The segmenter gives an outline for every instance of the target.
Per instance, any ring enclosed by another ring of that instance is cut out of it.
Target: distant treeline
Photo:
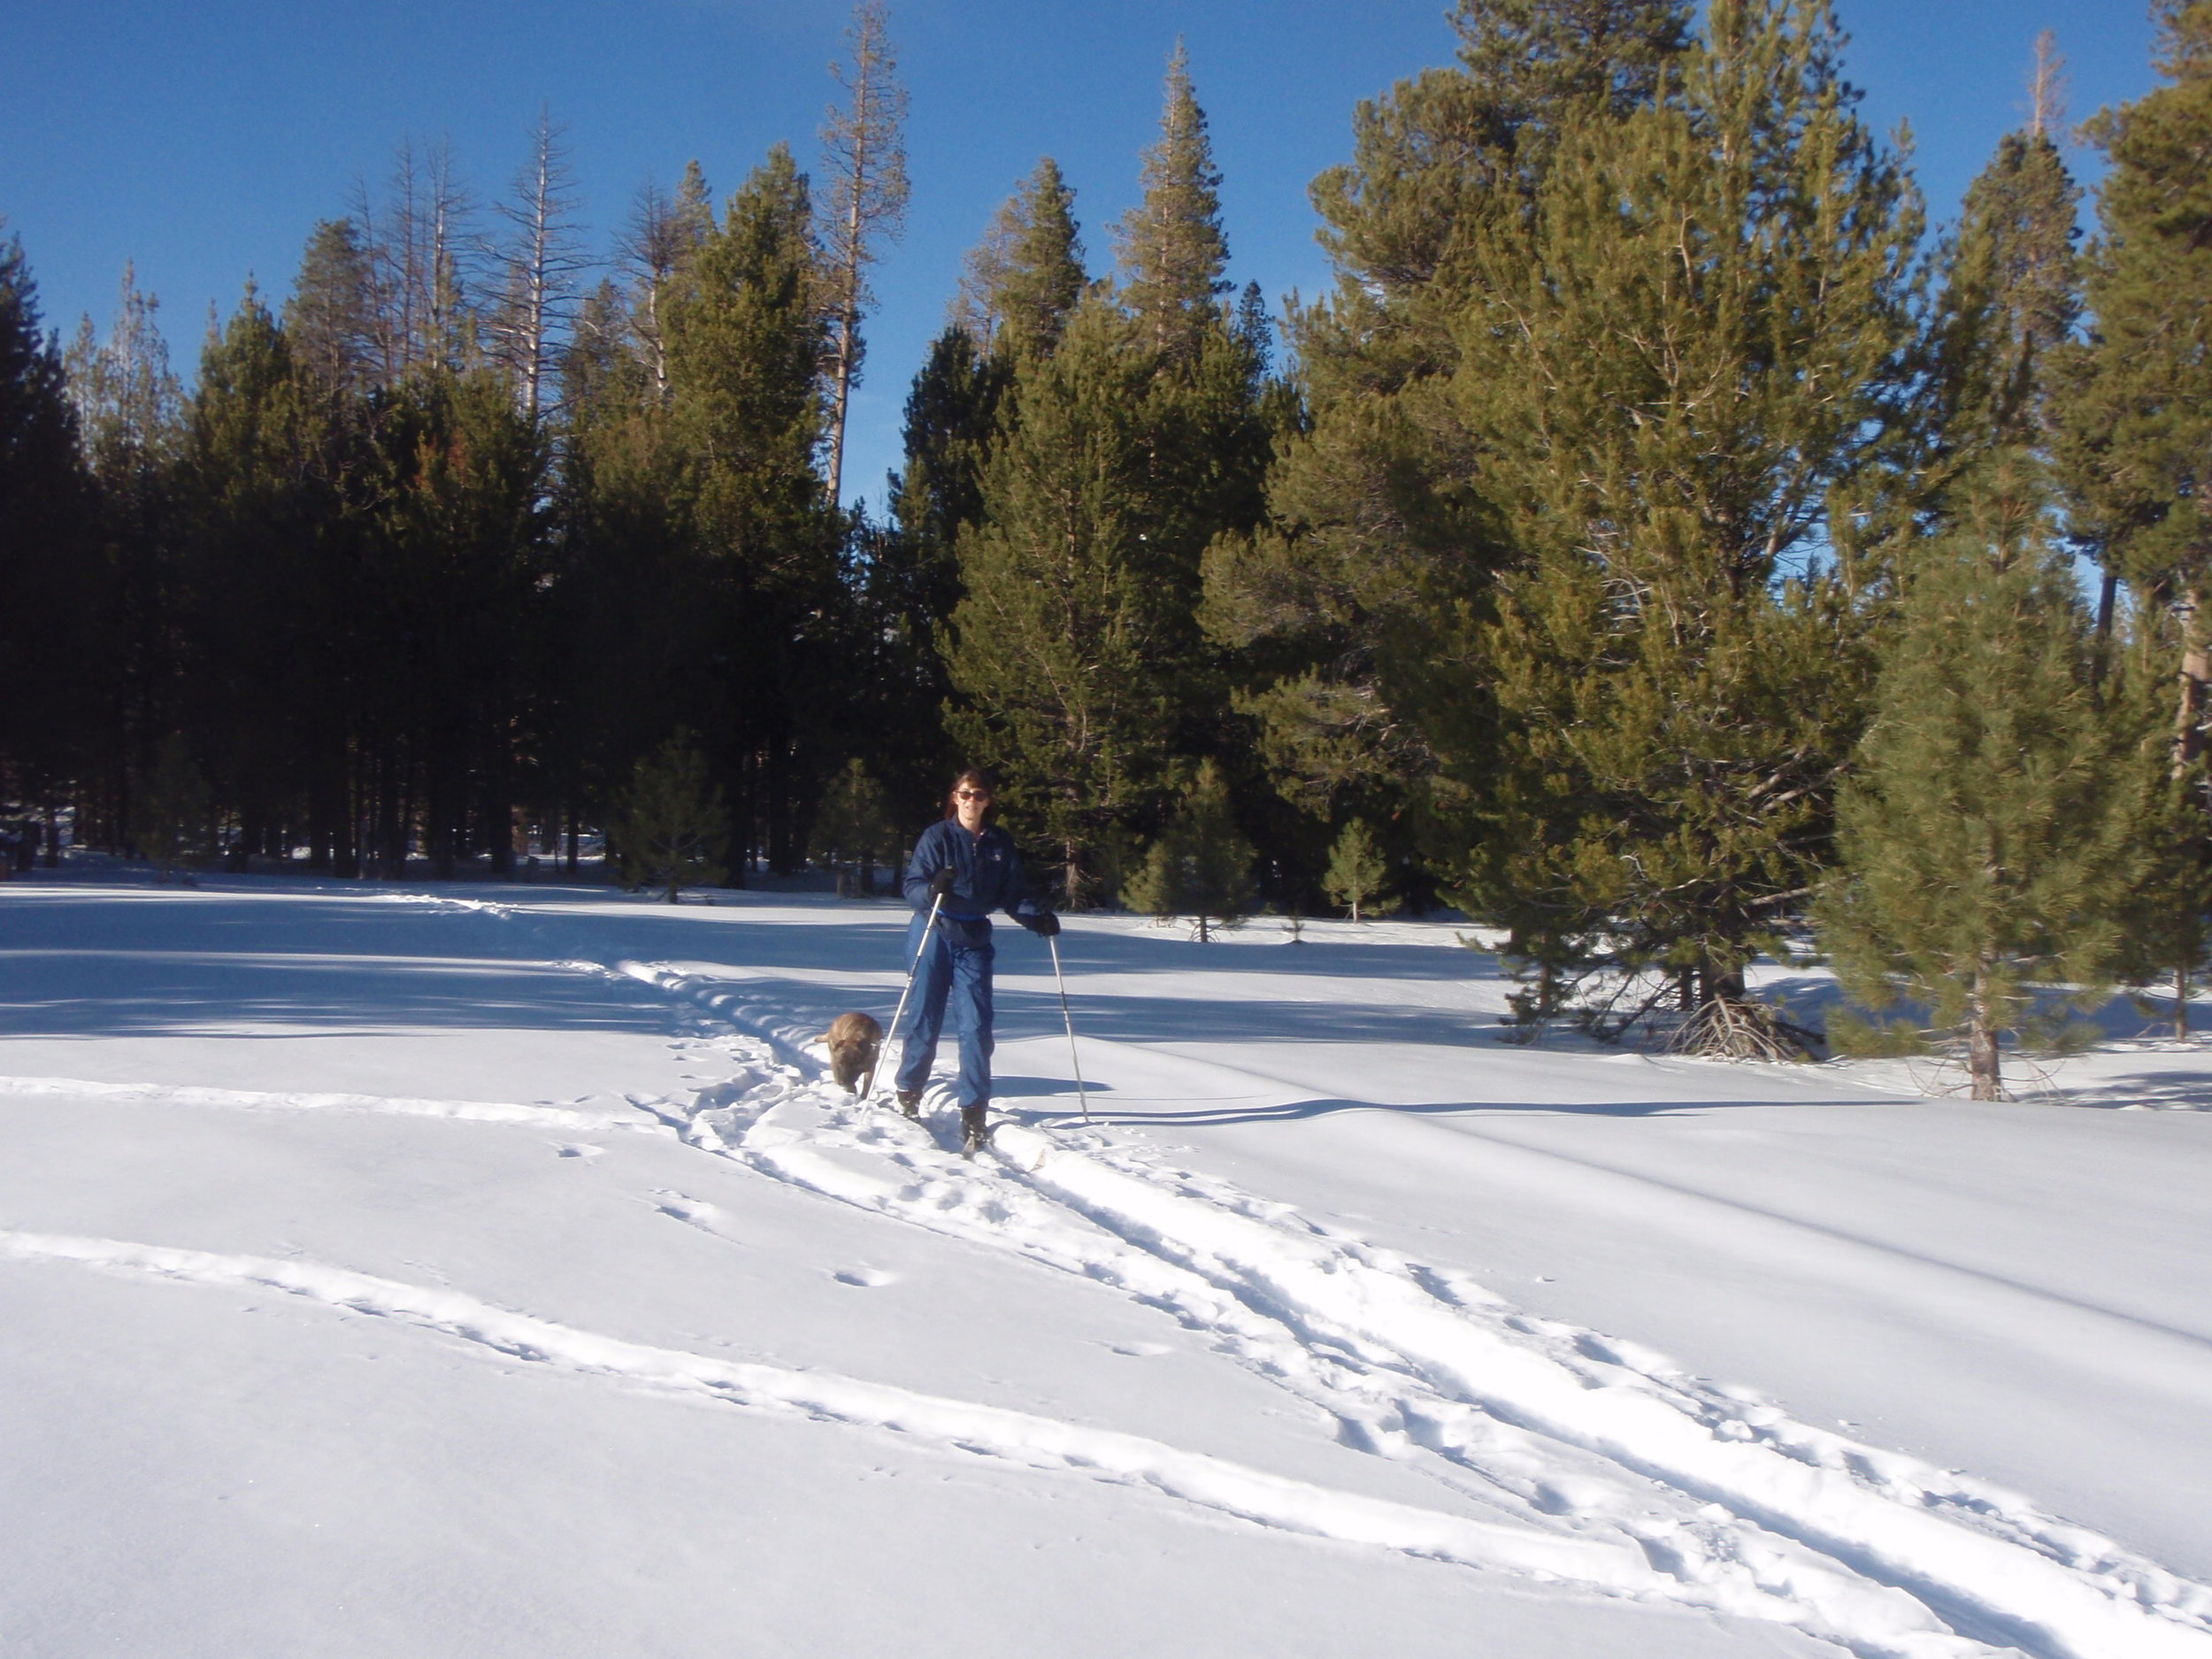
[[[904,206],[903,103],[879,5],[855,13],[843,111],[812,180],[779,147],[718,210],[696,167],[639,202],[616,274],[587,288],[555,128],[495,216],[472,216],[443,152],[404,154],[389,186],[314,230],[280,316],[249,290],[182,393],[134,288],[107,342],[43,337],[19,249],[0,272],[0,767],[20,808],[71,801],[88,840],[130,843],[138,799],[197,780],[227,848],[350,873],[510,858],[520,823],[566,836],[613,825],[634,777],[681,730],[728,813],[732,880],[926,818],[949,766],[973,759],[1002,772],[1006,816],[1073,906],[1156,892],[1179,810],[1250,847],[1259,899],[1310,914],[1356,863],[1363,901],[1447,902],[1509,930],[1532,1022],[1571,1010],[1601,1031],[1667,1011],[1709,1047],[1790,1046],[1794,1029],[1745,996],[1746,968],[1815,922],[1863,1001],[1903,990],[1976,1042],[2021,1024],[2030,981],[2187,975],[2205,952],[2212,367],[2212,0],[2156,0],[2162,87],[2085,125],[2110,165],[2083,245],[2055,54],[2038,42],[2030,114],[1972,184],[1959,222],[1932,236],[1907,162],[1861,121],[1827,0],[1460,0],[1458,54],[1354,111],[1352,157],[1312,187],[1337,286],[1277,322],[1256,289],[1233,294],[1208,128],[1179,50],[1140,204],[1112,228],[1113,273],[1087,265],[1071,188],[1047,158],[989,227],[907,403],[905,457],[883,523],[840,505],[844,410],[863,363],[869,272]]]

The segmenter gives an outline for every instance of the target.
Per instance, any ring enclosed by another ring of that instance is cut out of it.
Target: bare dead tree
[[[672,197],[649,178],[640,188],[618,251],[630,286],[630,319],[636,345],[660,402],[665,403],[670,390],[663,311],[670,288],[712,227],[704,179],[695,160],[687,166],[682,184]]]
[[[964,256],[958,285],[947,311],[947,323],[963,327],[980,344],[989,344],[1003,319],[999,311],[999,298],[1016,250],[1025,230],[1021,198],[1017,195],[1000,206],[979,242]]]
[[[544,387],[553,373],[560,333],[571,322],[578,278],[591,263],[581,250],[574,216],[575,193],[561,128],[543,108],[532,134],[529,157],[515,179],[510,196],[496,208],[508,233],[489,252],[497,275],[500,299],[488,322],[494,356],[507,368],[523,408],[534,419],[541,410]]]
[[[465,284],[461,261],[473,205],[459,180],[448,140],[419,150],[411,138],[403,140],[381,201],[372,198],[365,180],[356,186],[354,214],[368,263],[379,379],[390,385],[412,367],[428,364],[457,365],[464,340]]]
[[[884,0],[859,0],[846,34],[849,58],[831,67],[848,100],[844,106],[831,105],[821,135],[831,186],[819,228],[831,334],[832,411],[828,488],[833,503],[840,499],[842,457],[850,394],[857,381],[864,345],[858,330],[862,314],[872,299],[865,277],[882,242],[897,238],[902,230],[910,189],[902,134],[908,96],[898,81]]]
[[[2063,131],[2067,116],[2067,79],[2064,73],[2064,58],[2057,52],[2055,32],[2047,27],[2038,34],[2034,44],[2034,58],[2029,83],[2029,111],[2031,133],[2039,135]]]

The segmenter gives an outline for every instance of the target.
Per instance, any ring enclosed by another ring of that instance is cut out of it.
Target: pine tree
[[[949,662],[956,698],[949,726],[966,752],[987,757],[1008,781],[1007,810],[1025,832],[1055,846],[1071,908],[1109,888],[1128,848],[1160,822],[1175,761],[1234,750],[1217,663],[1196,623],[1202,551],[1222,532],[1246,530],[1259,515],[1270,435],[1262,418],[1262,388],[1250,357],[1216,312],[1180,360],[1154,349],[1147,325],[1096,294],[1081,304],[1052,356],[1018,359],[1009,411],[983,476],[983,519],[958,541],[963,596],[953,618]]]
[[[1489,296],[1469,312],[1456,387],[1485,449],[1482,489],[1501,509],[1515,555],[1476,642],[1496,725],[1434,742],[1459,801],[1440,792],[1436,843],[1463,849],[1453,864],[1463,906],[1510,926],[1513,953],[1554,979],[1597,974],[1609,987],[1599,1006],[1638,1016],[1668,995],[1697,1011],[1696,1038],[1763,1047],[1765,1018],[1744,1008],[1744,969],[1825,857],[1831,783],[1861,720],[1868,677],[1852,509],[1885,486],[1911,376],[1918,204],[1906,175],[1857,121],[1839,74],[1840,36],[1825,5],[1779,0],[1715,0],[1702,46],[1682,67],[1680,103],[1568,127],[1528,219],[1494,227],[1477,255]],[[1624,974],[1647,986],[1641,1003],[1616,1002]]]
[[[1155,348],[1173,360],[1194,355],[1199,336],[1217,316],[1217,299],[1231,288],[1224,274],[1229,258],[1219,211],[1220,175],[1214,163],[1204,115],[1195,101],[1185,50],[1179,40],[1167,70],[1160,138],[1144,154],[1141,201],[1124,217],[1117,230],[1117,253],[1123,277],[1123,301],[1142,323]]]
[[[707,763],[685,730],[678,730],[649,758],[638,762],[612,826],[626,880],[637,887],[664,887],[666,902],[675,905],[684,887],[718,884],[727,874],[721,862],[727,841],[727,818],[720,790],[710,782]]]
[[[1352,921],[1361,921],[1363,908],[1372,910],[1386,908],[1377,902],[1385,892],[1388,878],[1388,864],[1364,821],[1354,819],[1348,823],[1332,849],[1329,865],[1324,878],[1324,888],[1335,902],[1348,908]]]
[[[742,844],[763,849],[775,869],[794,869],[803,854],[809,777],[802,765],[810,724],[827,714],[819,688],[833,685],[845,596],[839,573],[840,523],[814,464],[826,419],[820,391],[828,327],[817,303],[809,183],[780,145],[732,199],[722,220],[685,267],[665,317],[672,391],[669,435],[679,471],[672,507],[704,575],[717,670],[695,708],[703,745],[730,792]]]
[[[1356,112],[1354,159],[1321,175],[1312,188],[1338,280],[1330,296],[1288,319],[1307,407],[1286,423],[1264,527],[1252,538],[1225,538],[1207,558],[1205,622],[1211,636],[1238,653],[1240,706],[1258,721],[1261,751],[1277,787],[1321,822],[1345,808],[1416,818],[1439,782],[1446,749],[1477,755],[1492,717],[1472,623],[1481,616],[1494,572],[1512,557],[1503,526],[1479,487],[1480,434],[1455,383],[1463,326],[1486,281],[1475,253],[1494,225],[1528,215],[1563,132],[1582,110],[1614,120],[1650,104],[1687,48],[1691,6],[1683,0],[1462,0],[1453,17],[1460,39],[1457,65],[1423,72]]]
[[[948,626],[962,593],[956,546],[961,531],[983,518],[983,475],[1011,377],[1011,365],[1001,355],[980,350],[965,328],[955,324],[940,334],[914,380],[904,409],[904,468],[890,480],[890,525],[871,541],[860,575],[860,603],[868,620],[852,667],[873,700],[861,724],[872,735],[869,749],[903,815],[927,814],[955,758],[949,750],[941,713],[951,689],[944,654]]]
[[[86,631],[96,597],[90,583],[94,498],[81,457],[66,376],[57,342],[42,329],[35,286],[19,242],[12,236],[0,249],[0,593],[7,596],[0,607],[0,787],[21,801],[43,799],[50,809],[83,752],[78,699],[72,694],[93,643]]]
[[[976,341],[994,345],[1006,357],[1051,351],[1088,284],[1078,227],[1072,213],[1074,192],[1066,185],[1055,160],[1044,157],[1017,194],[1001,207],[983,241],[965,257],[955,320]]]
[[[2081,273],[2076,219],[2080,195],[2052,134],[2064,119],[2055,104],[2058,66],[2047,31],[2038,39],[2030,125],[2003,137],[1989,164],[1968,188],[1960,232],[1944,250],[1945,280],[1938,308],[1936,388],[1943,404],[1927,424],[1932,453],[1922,465],[1938,497],[1947,479],[1974,469],[2001,451],[2024,445],[2047,449],[2054,419],[2049,393],[2054,353],[2070,339],[2081,313]]]
[[[205,864],[212,845],[211,801],[205,780],[192,760],[181,735],[172,733],[157,744],[150,768],[135,794],[133,809],[132,834],[141,855],[154,863],[159,880],[174,880],[182,871]]]
[[[131,782],[150,768],[155,743],[175,725],[179,645],[173,625],[177,580],[173,487],[181,434],[181,390],[157,323],[158,299],[136,288],[134,266],[126,264],[114,322],[104,343],[86,317],[64,359],[84,460],[97,486],[98,579],[92,628],[100,642],[81,685],[96,748],[88,793],[85,841],[92,841],[95,824],[104,822],[119,842],[133,820]]]
[[[895,833],[888,816],[885,792],[859,758],[854,757],[825,792],[816,817],[810,844],[811,856],[833,868],[841,897],[848,894],[850,872],[857,871],[861,893],[874,893],[874,870],[880,854],[895,847]]]
[[[1178,710],[1177,687],[1164,672],[1185,657],[1176,597],[1151,556],[1144,414],[1156,365],[1119,312],[1096,302],[1079,309],[1055,355],[1022,360],[1011,394],[1019,413],[984,470],[984,520],[961,533],[958,547],[963,595],[953,615],[946,657],[958,703],[949,718],[952,733],[968,752],[989,757],[1004,779],[1007,804],[1027,833],[1055,846],[1066,906],[1084,908],[1111,877],[1133,818],[1158,798]]]
[[[370,263],[356,226],[349,219],[320,221],[311,234],[282,319],[293,357],[334,397],[349,396],[367,389],[373,365],[375,324]]]
[[[2212,520],[2203,503],[2212,482],[2212,177],[2204,162],[2212,143],[2212,0],[2159,0],[2160,70],[2169,82],[2132,104],[2101,112],[2087,127],[2110,166],[2098,190],[2100,235],[2087,254],[2086,305],[2093,319],[2086,343],[2062,349],[2060,459],[2069,492],[2069,525],[2150,608],[2166,612],[2177,671],[2172,715],[2174,772],[2189,773],[2203,758],[2212,674]]]
[[[187,409],[175,487],[180,571],[176,598],[183,687],[180,718],[227,804],[242,818],[242,853],[261,850],[273,824],[294,806],[301,781],[313,773],[319,708],[330,694],[333,666],[371,619],[361,616],[330,638],[320,558],[341,503],[316,472],[318,422],[327,406],[326,360],[303,373],[294,360],[288,338],[250,284],[237,311],[203,351],[196,388]]]
[[[365,532],[368,576],[360,596],[396,657],[375,669],[379,698],[368,745],[376,757],[373,846],[385,870],[400,872],[418,828],[435,879],[453,879],[464,859],[486,853],[495,874],[511,869],[521,749],[533,720],[525,648],[540,615],[550,563],[547,505],[550,457],[545,428],[520,410],[504,377],[488,366],[459,376],[419,370],[381,402],[366,484],[380,505]]]
[[[1232,926],[1249,914],[1257,898],[1250,873],[1255,851],[1238,833],[1226,785],[1215,761],[1202,762],[1169,824],[1128,884],[1126,896],[1131,908],[1163,918],[1186,915],[1196,919],[1200,942],[1210,942],[1214,926]]]
[[[2125,738],[2101,708],[2093,682],[2091,628],[2065,560],[2050,547],[2033,469],[2015,460],[1979,484],[1969,519],[1913,559],[1897,631],[1881,672],[1872,718],[1837,806],[1843,865],[1821,903],[1822,936],[1846,990],[1865,1007],[1884,1008],[1902,993],[1927,1004],[1932,1025],[1964,1046],[1973,1099],[2003,1099],[2000,1039],[2029,1021],[2034,984],[2071,984],[2093,1001],[2114,964],[2132,876],[2135,799]]]

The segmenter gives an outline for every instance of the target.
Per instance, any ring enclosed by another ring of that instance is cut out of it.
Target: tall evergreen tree
[[[1074,193],[1065,183],[1056,162],[1048,156],[999,211],[984,239],[965,260],[955,321],[979,342],[992,344],[1007,356],[1051,351],[1087,285],[1079,228],[1072,213]]]
[[[1438,829],[1463,849],[1453,863],[1465,902],[1511,926],[1515,951],[1546,972],[1662,973],[1717,1037],[1741,1033],[1744,967],[1825,857],[1832,783],[1861,719],[1867,673],[1853,601],[1863,578],[1849,514],[1885,482],[1912,380],[1919,208],[1908,178],[1857,120],[1839,70],[1841,37],[1824,4],[1794,0],[1715,0],[1701,47],[1682,66],[1680,101],[1568,127],[1530,218],[1495,227],[1477,256],[1488,292],[1466,317],[1457,403],[1486,448],[1480,488],[1502,508],[1516,555],[1479,640],[1498,718],[1494,739],[1440,729],[1448,778],[1468,794]]]
[[[83,757],[79,699],[72,694],[94,645],[85,628],[94,604],[91,485],[79,452],[75,420],[58,342],[42,327],[35,283],[19,240],[12,237],[0,249],[0,591],[8,596],[0,608],[0,790],[22,802],[57,806],[59,791]]]
[[[980,350],[964,327],[954,324],[939,335],[910,389],[905,409],[903,470],[890,481],[890,526],[872,541],[860,598],[872,624],[864,632],[873,648],[854,670],[864,670],[876,705],[862,724],[875,737],[871,748],[901,810],[926,815],[954,757],[947,748],[941,710],[950,690],[944,652],[948,626],[962,590],[956,547],[961,532],[984,516],[983,477],[1012,372],[1005,357]]]
[[[352,219],[321,220],[311,234],[283,317],[293,358],[334,396],[350,396],[366,390],[373,370],[376,327],[371,265]]]
[[[1939,503],[1948,480],[1982,466],[1996,455],[2024,445],[2047,449],[2055,417],[2049,393],[2054,354],[2070,339],[2082,311],[2077,217],[2080,195],[2052,134],[2063,115],[2055,105],[2057,67],[2047,31],[2039,38],[2030,123],[2002,138],[1992,159],[1968,188],[1960,231],[1942,252],[1945,282],[1937,310],[1932,388],[1939,403],[1926,424],[1924,471]]]
[[[2097,988],[2114,964],[2132,879],[2137,791],[2131,787],[2127,734],[2103,710],[2092,679],[2093,638],[2070,571],[2043,533],[2044,506],[2032,466],[2015,462],[1980,481],[1964,522],[1913,560],[1898,627],[1874,697],[1874,714],[1837,809],[1843,864],[1822,900],[1823,935],[1847,991],[1866,1007],[1886,1007],[1902,993],[1927,1004],[1932,1024],[1964,1047],[1973,1099],[2003,1099],[2000,1039],[2031,1018],[2035,983]]]
[[[181,390],[157,324],[158,299],[136,288],[134,268],[127,264],[110,336],[101,342],[87,317],[65,358],[85,460],[98,486],[99,572],[92,626],[101,641],[83,686],[96,733],[96,767],[79,803],[88,841],[103,824],[119,843],[132,822],[131,791],[151,765],[155,745],[175,725],[180,647],[176,626],[177,551],[172,494],[180,436]]]
[[[1079,308],[1054,356],[1022,359],[1012,392],[1019,413],[984,470],[984,518],[959,540],[962,592],[947,649],[951,680],[961,697],[949,725],[968,752],[992,758],[1004,780],[1007,803],[1028,832],[1055,847],[1065,903],[1078,909],[1094,901],[1126,852],[1129,818],[1157,799],[1178,716],[1178,689],[1162,669],[1185,657],[1175,592],[1150,556],[1143,413],[1156,371],[1155,358],[1117,309],[1097,301]]]
[[[779,145],[732,199],[724,218],[687,266],[666,319],[672,389],[672,438],[680,469],[678,509],[712,585],[718,673],[699,718],[709,761],[730,791],[741,847],[762,849],[777,869],[793,868],[801,856],[813,784],[805,738],[831,712],[820,691],[832,684],[844,601],[839,570],[840,526],[814,462],[826,427],[820,382],[827,349],[826,323],[817,304],[809,182]]]
[[[360,600],[396,659],[381,666],[365,738],[377,772],[365,792],[373,802],[374,848],[387,873],[399,874],[418,829],[435,877],[451,879],[463,859],[484,852],[499,873],[511,867],[513,809],[532,710],[521,668],[549,567],[547,515],[550,454],[544,430],[517,406],[506,378],[487,367],[459,377],[427,372],[409,377],[380,411],[368,483],[381,504],[367,534]]]
[[[303,373],[293,359],[289,340],[251,286],[225,328],[204,350],[195,391],[187,411],[177,488],[183,569],[179,598],[187,685],[183,718],[223,800],[242,816],[241,852],[263,850],[271,828],[291,811],[316,762],[313,738],[334,657],[345,648],[317,631],[328,614],[313,590],[321,576],[318,557],[338,503],[314,473],[314,423],[322,408],[326,360]],[[356,617],[348,634],[368,621]]]
[[[2177,672],[2172,714],[2176,774],[2193,771],[2204,758],[2212,677],[2212,516],[2203,504],[2212,483],[2212,0],[2159,0],[2160,71],[2169,83],[2130,104],[2099,113],[2088,128],[2110,165],[2098,190],[2100,234],[2088,254],[2085,297],[2093,322],[2085,344],[2062,349],[2061,461],[2070,495],[2069,522],[2152,610],[2165,612]]]
[[[1586,107],[1594,118],[1618,119],[1649,104],[1688,45],[1687,0],[1463,0],[1455,13],[1459,62],[1404,81],[1355,114],[1353,160],[1322,174],[1312,192],[1339,280],[1328,299],[1290,318],[1305,411],[1285,426],[1284,453],[1271,482],[1269,522],[1255,538],[1224,540],[1207,560],[1208,631],[1239,655],[1241,705],[1258,719],[1266,764],[1284,793],[1324,822],[1340,807],[1394,818],[1425,798],[1439,768],[1442,726],[1481,718],[1487,703],[1469,628],[1509,550],[1499,518],[1478,485],[1482,441],[1453,388],[1465,316],[1486,281],[1475,255],[1492,225],[1528,215],[1563,131]]]
[[[1270,444],[1256,364],[1216,311],[1180,358],[1155,347],[1149,325],[1098,294],[1080,305],[1052,356],[1018,358],[1001,435],[983,472],[983,517],[957,543],[963,595],[953,617],[949,663],[956,696],[950,727],[970,753],[988,757],[1008,781],[1008,810],[1029,832],[1055,846],[1069,903],[1080,906],[1111,888],[1133,846],[1160,823],[1176,762],[1236,749],[1217,661],[1196,621],[1202,551],[1224,531],[1247,531],[1258,516]]]
[[[1217,297],[1230,290],[1225,273],[1229,253],[1220,221],[1218,193],[1222,177],[1214,164],[1205,117],[1195,100],[1184,46],[1179,42],[1167,70],[1160,137],[1144,154],[1141,199],[1118,225],[1116,241],[1125,303],[1141,321],[1154,348],[1171,359],[1184,359],[1195,353],[1199,337],[1216,319]]]

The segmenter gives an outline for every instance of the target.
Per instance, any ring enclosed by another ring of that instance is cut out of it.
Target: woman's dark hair
[[[964,787],[977,788],[988,792],[994,798],[985,808],[985,822],[989,823],[995,815],[997,784],[996,776],[987,769],[970,766],[957,773],[949,787],[945,805],[945,817],[949,819],[957,816],[957,806],[954,795]]]

